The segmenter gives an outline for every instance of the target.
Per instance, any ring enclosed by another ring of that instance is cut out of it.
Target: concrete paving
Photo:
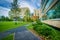
[[[5,37],[9,35],[10,34],[15,33],[14,38],[14,40],[38,40],[40,39],[35,36],[24,27],[26,26],[22,26],[20,27],[9,30],[5,31],[7,32],[0,33],[0,40]]]
[[[28,30],[23,26],[20,27],[16,28],[9,30],[8,30],[4,32],[0,33],[0,39],[4,38],[5,37],[10,34],[19,32]]]
[[[29,31],[25,31],[23,32],[19,32],[15,33],[15,35],[14,40],[41,40],[39,38],[34,35],[30,32]]]

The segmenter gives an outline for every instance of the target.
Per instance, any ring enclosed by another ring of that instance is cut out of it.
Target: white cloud
[[[8,12],[11,10],[3,7],[0,7],[0,16],[8,16]]]
[[[35,12],[34,11],[34,8],[29,5],[28,3],[23,1],[24,2],[22,2],[19,4],[21,8],[26,7],[28,7],[29,8],[31,13]]]

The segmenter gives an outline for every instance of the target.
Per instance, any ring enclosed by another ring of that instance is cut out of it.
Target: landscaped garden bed
[[[44,38],[44,40],[60,40],[60,31],[58,31],[51,27],[43,23],[39,20],[38,19],[34,25],[33,23],[33,30],[35,30],[38,34]]]

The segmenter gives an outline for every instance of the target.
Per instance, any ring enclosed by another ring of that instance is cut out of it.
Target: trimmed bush
[[[60,40],[60,32],[56,30],[45,24],[38,20],[38,22],[37,20],[35,24],[32,25],[34,26],[33,29],[39,34],[46,37],[48,39],[56,40]],[[39,22],[40,22],[40,23],[39,24]]]

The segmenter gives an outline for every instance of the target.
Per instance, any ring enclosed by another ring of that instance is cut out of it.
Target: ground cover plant
[[[45,37],[46,40],[60,40],[60,31],[58,31],[51,27],[43,23],[39,20],[37,20],[35,24],[33,24],[34,27],[33,28],[40,36]]]

